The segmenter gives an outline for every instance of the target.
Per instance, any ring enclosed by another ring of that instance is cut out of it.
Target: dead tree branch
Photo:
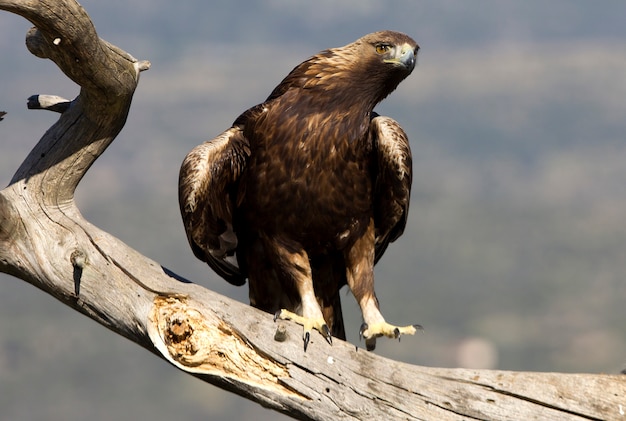
[[[52,96],[33,96],[29,107],[61,112],[59,120],[48,130],[19,168],[8,186],[0,192],[0,270],[21,278],[196,377],[299,419],[426,419],[441,420],[476,419],[626,419],[626,376],[509,372],[417,367],[382,358],[337,340],[330,347],[321,337],[313,340],[307,353],[303,353],[299,327],[286,323],[284,334],[275,336],[276,327],[271,316],[185,281],[83,219],[74,201],[74,190],[88,169],[114,139],[124,125],[141,71],[149,68],[149,62],[140,61],[99,38],[85,10],[73,0],[0,0],[0,8],[27,18],[36,26],[27,33],[27,47],[35,56],[53,60],[64,73],[81,87],[79,96],[71,101]]]

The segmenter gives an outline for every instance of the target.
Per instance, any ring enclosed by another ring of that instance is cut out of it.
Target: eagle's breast
[[[315,249],[344,247],[363,233],[368,222],[372,209],[372,150],[367,133],[369,116],[364,113],[344,112],[339,115],[327,107],[317,106],[301,98],[296,108],[286,95],[265,106],[254,120],[246,125],[245,135],[250,139],[251,154],[246,171],[242,179],[241,191],[245,192],[241,205],[252,229],[266,232],[272,235],[282,235]]]

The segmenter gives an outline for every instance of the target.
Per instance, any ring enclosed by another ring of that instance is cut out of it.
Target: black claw
[[[363,334],[368,328],[368,327],[367,323],[363,322],[361,326],[359,332],[359,340],[362,340],[363,338]]]
[[[304,336],[304,352],[306,352],[310,339],[310,332],[306,332]]]
[[[399,338],[400,336],[400,332],[399,328],[396,327],[394,330],[394,336],[395,338]]]
[[[274,315],[274,322],[276,322],[276,320],[280,317],[281,311],[282,310],[278,310]]]
[[[332,335],[330,330],[326,324],[325,323],[322,327],[323,336],[324,336],[327,342],[331,345],[332,345]]]

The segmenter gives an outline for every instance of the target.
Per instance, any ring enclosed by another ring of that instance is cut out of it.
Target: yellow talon
[[[367,350],[371,350],[375,349],[376,339],[378,337],[384,336],[396,339],[400,339],[401,335],[414,335],[417,330],[423,330],[422,326],[417,324],[400,327],[392,325],[385,322],[368,325],[367,323],[363,323],[360,329],[359,335],[361,339],[365,338]]]
[[[332,345],[332,336],[329,328],[323,318],[319,318],[314,319],[301,316],[293,312],[283,309],[282,309],[274,314],[274,322],[278,319],[285,320],[291,320],[298,324],[302,325],[304,329],[303,332],[304,350],[306,350],[310,341],[310,333],[312,329],[318,330],[324,337],[328,343]]]

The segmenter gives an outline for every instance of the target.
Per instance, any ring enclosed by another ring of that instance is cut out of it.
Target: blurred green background
[[[344,45],[367,33],[386,28],[406,32],[421,45],[416,71],[376,110],[400,121],[411,139],[414,158],[414,180],[409,224],[403,237],[391,246],[377,268],[377,291],[385,317],[393,323],[421,323],[427,330],[399,342],[380,340],[376,353],[418,365],[551,371],[615,373],[626,367],[626,38],[626,2],[543,1],[379,1],[367,0],[299,2],[285,1],[109,1],[83,0],[100,36],[141,59],[151,60],[152,68],[142,76],[125,129],[92,168],[76,192],[84,217],[182,276],[246,303],[248,287],[232,287],[194,258],[187,244],[177,206],[177,173],[183,157],[194,146],[226,129],[240,112],[262,101],[293,67],[321,49]],[[21,280],[0,274],[0,420],[227,419],[279,420],[285,417],[181,373],[149,353],[73,311]],[[26,110],[26,97],[39,92],[74,98],[79,89],[50,62],[33,57],[23,45],[28,21],[0,11],[0,109],[9,112],[0,125],[0,183],[6,185],[24,157],[58,116],[52,113]],[[349,340],[358,345],[360,315],[353,297],[346,291],[344,302]]]

